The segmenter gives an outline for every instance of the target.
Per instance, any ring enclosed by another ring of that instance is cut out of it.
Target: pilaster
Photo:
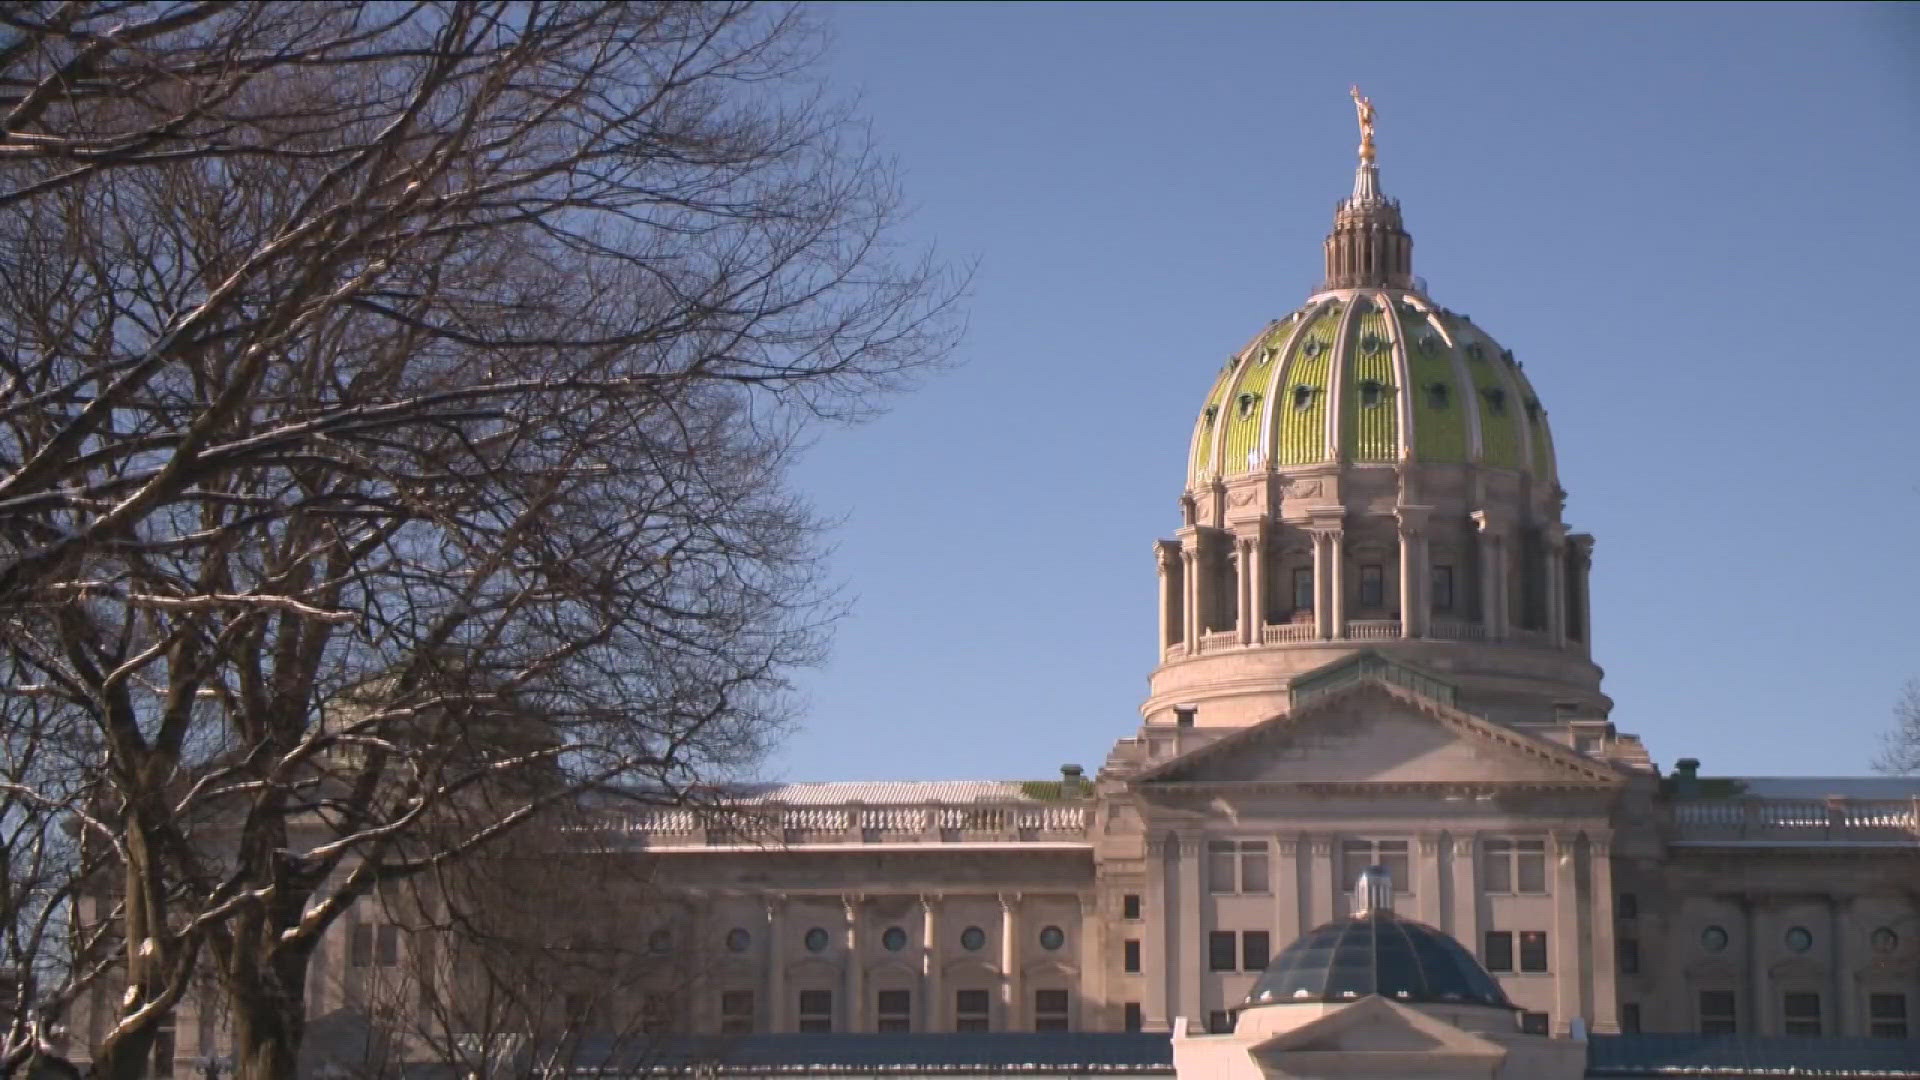
[[[1273,836],[1274,858],[1272,867],[1274,908],[1273,923],[1273,943],[1280,948],[1297,939],[1311,927],[1303,923],[1301,902],[1302,890],[1301,864],[1299,859],[1300,841],[1296,834],[1283,833]]]
[[[1400,561],[1399,590],[1402,638],[1425,637],[1428,614],[1427,590],[1430,573],[1428,568],[1426,530],[1431,507],[1404,505],[1396,508]]]
[[[1590,834],[1588,843],[1590,892],[1589,915],[1591,922],[1591,953],[1593,968],[1592,1030],[1601,1034],[1618,1033],[1617,937],[1611,848],[1612,836]]]
[[[1308,891],[1311,905],[1309,926],[1319,926],[1331,921],[1339,907],[1338,898],[1340,886],[1336,879],[1333,856],[1333,841],[1330,837],[1318,836],[1310,840],[1312,854],[1311,879]]]
[[[1421,921],[1434,926],[1442,925],[1441,852],[1445,839],[1443,835],[1435,833],[1423,833],[1416,838],[1417,862],[1412,871],[1416,905]],[[1471,950],[1471,942],[1461,942]]]
[[[1477,510],[1471,516],[1479,532],[1478,562],[1483,628],[1488,641],[1505,640],[1508,631],[1507,552],[1509,530],[1507,524],[1485,510]]]
[[[864,905],[864,897],[850,896],[843,899],[845,915],[845,941],[846,963],[844,977],[846,996],[845,1031],[866,1031],[865,1017],[864,956],[861,947],[861,910]]]
[[[1020,944],[1021,922],[1019,918],[1021,898],[1019,894],[1000,894],[999,899],[1002,913],[1001,928],[1001,1003],[1004,1030],[1024,1030],[1020,968]]]
[[[921,1031],[946,1031],[940,948],[940,897],[922,895],[920,901],[922,919],[921,996]]]
[[[1442,926],[1473,955],[1480,956],[1482,949],[1480,938],[1479,913],[1480,884],[1475,834],[1470,833],[1452,835],[1449,872],[1452,888],[1452,919]]]
[[[1177,921],[1177,898],[1174,888],[1176,882],[1165,873],[1169,842],[1162,837],[1149,837],[1145,846],[1145,895],[1147,924],[1143,938],[1144,1025],[1151,1030],[1169,1030],[1171,1025],[1170,1002],[1174,995],[1169,983],[1172,976],[1169,958],[1174,954],[1172,939]]]
[[[1203,884],[1204,842],[1200,837],[1182,836],[1179,842],[1179,893],[1181,934],[1175,941],[1175,950],[1169,958],[1176,965],[1178,973],[1178,1015],[1201,1020],[1201,984],[1202,968],[1200,944],[1204,939],[1204,928],[1201,915],[1201,899]]]
[[[1554,1032],[1563,1034],[1570,1030],[1571,1020],[1582,1015],[1582,986],[1585,974],[1580,970],[1580,938],[1582,931],[1578,894],[1579,860],[1581,856],[1579,833],[1556,831],[1550,835],[1553,858],[1553,897],[1554,927],[1551,957],[1555,991]]]
[[[765,932],[762,950],[766,964],[764,981],[766,998],[764,1032],[778,1032],[787,1031],[785,970],[786,896],[770,894],[765,901]]]

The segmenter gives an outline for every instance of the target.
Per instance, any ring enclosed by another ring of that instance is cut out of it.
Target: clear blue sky
[[[1113,740],[1133,732],[1153,655],[1152,539],[1172,533],[1189,425],[1222,358],[1313,287],[1333,204],[1349,186],[1356,136],[1346,87],[1357,81],[1378,105],[1383,187],[1401,200],[1433,298],[1472,317],[1522,358],[1554,425],[1572,526],[1596,533],[1595,646],[1620,729],[1642,735],[1663,767],[1692,754],[1713,774],[1863,773],[1901,682],[1920,671],[1920,302],[1920,216],[1920,7],[1710,5],[831,5],[827,85],[859,96],[917,211],[903,237],[979,263],[959,363],[865,426],[824,433],[795,478],[822,512],[841,518],[832,568],[852,604],[827,667],[804,674],[805,720],[769,768],[784,779],[1043,777],[1065,761],[1097,766]]]

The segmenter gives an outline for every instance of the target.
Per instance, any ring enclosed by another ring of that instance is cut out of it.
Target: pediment
[[[1164,763],[1136,778],[1140,784],[1218,783],[1264,783],[1302,785],[1352,784],[1588,787],[1619,785],[1625,778],[1608,765],[1584,757],[1568,748],[1483,719],[1383,681],[1367,679],[1287,713],[1233,734]]]
[[[1265,1040],[1251,1049],[1262,1061],[1296,1054],[1361,1053],[1443,1055],[1454,1057],[1502,1058],[1505,1048],[1485,1038],[1385,998],[1371,997],[1359,1000],[1351,1006]]]

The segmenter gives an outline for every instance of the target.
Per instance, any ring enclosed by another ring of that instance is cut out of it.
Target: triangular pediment
[[[1407,1054],[1494,1059],[1504,1058],[1504,1048],[1488,1039],[1385,998],[1371,997],[1356,1001],[1353,1005],[1279,1034],[1250,1048],[1255,1057],[1267,1062],[1293,1055],[1312,1054]]]
[[[1585,787],[1618,785],[1626,779],[1613,768],[1560,745],[1465,712],[1381,679],[1362,678],[1272,719],[1237,732],[1158,765],[1136,778],[1139,784],[1252,783],[1299,785],[1456,785],[1476,787]]]

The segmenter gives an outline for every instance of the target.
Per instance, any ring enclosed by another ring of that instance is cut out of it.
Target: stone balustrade
[[[1671,836],[1676,843],[1703,844],[1730,842],[1790,845],[1820,843],[1911,844],[1920,848],[1920,799],[1874,800],[1834,798],[1828,800],[1732,798],[1681,799],[1670,804]]]
[[[1376,619],[1374,620],[1349,620],[1346,624],[1346,639],[1351,640],[1393,640],[1401,637],[1401,622],[1397,619]]]
[[[834,843],[1081,842],[1087,839],[1090,810],[1084,802],[1006,802],[796,806],[767,803],[693,808],[655,807],[628,810],[607,817],[597,825],[581,827],[602,843],[647,848],[735,845],[794,846]]]

